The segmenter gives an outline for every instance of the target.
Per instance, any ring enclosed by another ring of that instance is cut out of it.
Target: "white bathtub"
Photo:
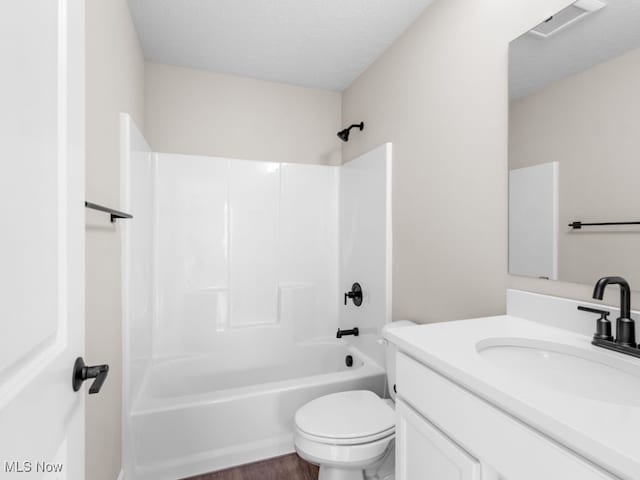
[[[166,361],[154,365],[147,374],[145,383],[134,405],[130,424],[135,467],[133,472],[127,472],[126,480],[172,480],[293,452],[293,417],[296,410],[310,400],[329,393],[353,389],[367,389],[383,395],[385,379],[384,369],[356,350],[337,340],[296,345],[280,354],[278,360],[258,368],[247,368],[243,359],[230,355],[222,363],[219,358],[203,357]],[[347,367],[345,360],[346,355],[353,356],[353,367]]]

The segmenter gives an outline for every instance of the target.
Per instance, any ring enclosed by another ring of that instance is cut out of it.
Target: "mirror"
[[[510,274],[589,284],[606,275],[620,275],[627,278],[633,288],[640,289],[640,2],[636,0],[579,0],[512,42],[509,54],[509,269]]]

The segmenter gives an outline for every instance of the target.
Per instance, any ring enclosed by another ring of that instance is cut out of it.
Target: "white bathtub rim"
[[[260,396],[266,393],[281,392],[301,389],[316,386],[328,385],[338,382],[348,382],[352,380],[379,376],[385,373],[383,369],[372,365],[364,365],[353,371],[329,373],[255,385],[200,394],[193,396],[174,397],[166,399],[147,399],[149,404],[134,408],[131,414],[132,417],[149,414],[210,405]]]
[[[157,358],[151,359],[148,368],[152,369],[155,367],[163,367],[174,363],[178,363],[187,360],[205,360],[211,357],[212,353],[210,352],[199,352],[194,354],[174,354]],[[348,349],[353,348],[351,344],[344,339],[339,339],[324,337],[323,338],[313,339],[295,342],[295,346],[299,347],[328,345],[333,346],[339,345]],[[362,356],[362,352],[358,350],[358,354]]]
[[[215,404],[259,396],[265,393],[294,390],[316,386],[326,385],[338,382],[347,382],[351,380],[378,376],[386,373],[384,369],[371,359],[352,346],[347,346],[347,350],[358,356],[364,362],[361,366],[353,369],[295,378],[210,392],[195,395],[179,396],[159,399],[155,398],[143,398],[143,394],[146,390],[149,372],[145,376],[145,383],[132,407],[131,416],[136,416]]]

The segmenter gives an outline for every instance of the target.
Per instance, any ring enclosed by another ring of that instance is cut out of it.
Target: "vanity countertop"
[[[505,314],[500,316],[388,329],[385,337],[403,352],[469,390],[481,398],[524,422],[582,456],[593,461],[610,472],[626,478],[640,479],[640,395],[635,395],[640,387],[640,359],[608,351],[591,345],[591,337]],[[502,368],[480,353],[485,348],[511,346],[527,349],[529,345],[536,345],[533,356],[528,352],[529,362],[545,362],[555,354],[554,346],[561,346],[560,354],[571,365],[566,384],[558,379],[545,383],[543,367],[536,373],[535,363],[528,375],[517,375],[518,364]],[[606,375],[609,368],[622,372],[613,392],[590,388],[590,369],[597,369],[599,375]],[[542,344],[549,346],[550,354],[539,348]],[[580,359],[588,360],[583,366]],[[625,378],[633,380],[626,384]]]

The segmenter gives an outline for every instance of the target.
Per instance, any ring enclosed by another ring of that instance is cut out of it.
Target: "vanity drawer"
[[[397,382],[398,396],[485,465],[490,467],[499,473],[498,478],[506,480],[565,480],[569,479],[592,480],[610,480],[619,479],[587,461],[464,389],[422,364],[399,352],[397,359]]]

